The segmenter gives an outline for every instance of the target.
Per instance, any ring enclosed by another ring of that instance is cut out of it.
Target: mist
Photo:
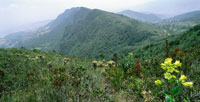
[[[49,20],[55,19],[57,16],[65,10],[74,7],[83,7],[100,9],[112,12],[117,12],[123,10],[128,9],[141,12],[145,12],[159,14],[169,17],[170,17],[183,13],[196,10],[200,10],[200,1],[198,0],[116,0],[64,0],[1,0],[0,3],[0,37],[2,37],[6,35],[6,34],[13,33],[18,30],[17,28],[32,24],[32,23]]]

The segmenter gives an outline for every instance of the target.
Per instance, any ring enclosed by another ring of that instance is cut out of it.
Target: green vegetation
[[[23,48],[19,49],[0,49],[0,102],[37,102],[35,101],[43,102],[61,102],[70,101],[74,102],[81,101],[86,102],[91,101],[100,102],[104,101],[111,102],[121,102],[125,101],[140,102],[160,102],[166,100],[166,102],[196,102],[200,101],[199,95],[200,91],[199,81],[200,79],[200,37],[200,25],[198,25],[182,34],[165,39],[165,38],[139,49],[134,50],[126,56],[122,56],[116,53],[112,54],[112,59],[104,60],[105,55],[102,54],[99,58],[93,61],[93,60],[85,58],[79,58],[75,56],[71,56],[50,52],[43,52],[39,50],[27,50]],[[188,87],[176,87],[177,85],[190,86]],[[173,81],[178,80],[178,83],[170,82]],[[164,84],[164,80],[168,79]],[[188,81],[193,81],[188,83],[185,83]],[[164,85],[160,87],[156,85]],[[175,89],[171,87],[175,85]],[[164,88],[165,91],[161,92]]]
[[[200,11],[194,11],[192,12],[191,12],[183,14],[170,18],[169,21],[182,22],[192,22],[198,24],[200,24],[200,20],[199,15],[200,17]]]
[[[165,33],[167,33],[169,35],[176,35],[181,33],[191,28],[196,25],[196,23],[190,22],[167,22],[163,21],[165,22],[160,22],[153,25],[159,26],[157,27],[164,29]]]
[[[189,12],[184,14],[178,15],[177,16],[162,20],[161,22],[156,23],[154,24],[161,28],[165,29],[165,33],[166,32],[170,35],[174,35],[179,34],[184,31],[185,31],[194,26],[198,24],[200,24],[200,11],[192,11],[194,12]]]
[[[173,35],[167,38],[163,39],[158,42],[155,42],[143,47],[142,49],[139,49],[135,51],[138,54],[135,56],[142,56],[150,58],[153,56],[165,56],[165,53],[168,48],[168,55],[173,56],[175,55],[176,50],[178,50],[182,49],[183,51],[185,50],[189,50],[193,51],[192,47],[196,47],[199,46],[200,42],[200,25],[196,25],[187,31],[183,32],[183,34],[175,35]],[[176,48],[181,48],[179,49],[173,50]],[[167,44],[166,46],[166,42],[167,40]]]
[[[157,85],[166,88],[162,91],[161,92],[165,94],[165,101],[168,102],[175,102],[176,97],[179,95],[182,88],[182,86],[184,86],[192,88],[193,86],[193,82],[186,82],[184,81],[188,78],[184,75],[180,75],[180,71],[176,68],[179,67],[181,67],[182,63],[179,61],[178,60],[173,63],[171,62],[173,61],[172,58],[167,58],[164,63],[161,63],[161,68],[166,71],[164,75],[164,78],[168,81],[163,81],[163,82],[159,80],[156,80],[155,83]],[[177,80],[177,76],[179,76],[181,77],[178,79]],[[169,92],[166,91],[170,90],[169,91]],[[162,86],[165,85],[167,86]]]
[[[156,40],[162,38],[166,37],[167,35],[162,28],[158,29],[158,27],[138,21],[124,16],[95,9],[93,10],[85,8],[72,8],[74,9],[67,10],[56,19],[45,27],[43,28],[49,27],[49,32],[48,32],[33,39],[26,41],[18,46],[19,47],[24,46],[25,48],[34,49],[34,48],[39,49],[46,51],[50,51],[54,50],[57,52],[59,52],[72,55],[93,57],[94,58],[102,54],[103,54],[107,57],[116,52],[119,52],[131,48],[138,48],[138,47]]]
[[[103,89],[104,85],[102,81],[103,80],[101,76],[99,71],[94,71],[90,60],[86,59],[79,59],[76,57],[71,57],[61,54],[52,53],[48,53],[42,52],[38,50],[31,50],[33,51],[22,49],[9,49],[5,50],[1,49],[0,52],[0,78],[1,76],[0,83],[0,102],[34,102],[38,101],[42,102],[53,102],[76,101],[101,101],[110,100],[106,94]]]

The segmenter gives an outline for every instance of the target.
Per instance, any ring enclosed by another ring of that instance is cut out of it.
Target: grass
[[[121,102],[132,101],[132,102],[139,101],[143,101],[154,100],[155,102],[164,100],[163,98],[164,96],[158,91],[162,90],[154,84],[154,80],[163,78],[162,74],[163,72],[160,67],[160,63],[165,59],[155,58],[147,60],[135,60],[138,58],[128,56],[122,59],[117,61],[117,66],[113,67],[107,66],[105,61],[103,67],[99,67],[95,70],[93,67],[91,59],[78,58],[75,56],[68,56],[63,54],[51,53],[44,52],[37,50],[15,49],[1,49],[0,52],[0,78],[1,76],[0,84],[0,102],[37,102],[35,101],[43,102],[50,101],[48,102],[83,101],[93,101]],[[199,57],[189,57],[199,53],[199,48],[195,48],[197,49],[191,53],[186,53],[184,57],[180,59],[182,63],[181,72],[188,76],[189,80],[194,80],[194,87],[190,89],[185,88],[181,94],[182,95],[175,100],[181,101],[185,99],[189,101],[198,101],[199,99],[198,93],[200,92],[198,81],[199,82],[200,75],[199,64]],[[141,67],[141,70],[137,71],[133,70],[137,67]],[[192,59],[188,61],[188,57]],[[64,61],[68,58],[67,62]]]

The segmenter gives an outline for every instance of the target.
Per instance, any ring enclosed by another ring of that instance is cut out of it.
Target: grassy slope
[[[0,102],[11,102],[15,101],[26,102],[44,101],[53,102],[57,101],[61,102],[66,101],[79,101],[77,100],[86,101],[88,100],[93,101],[100,101],[109,100],[108,95],[102,91],[105,86],[103,82],[104,78],[100,73],[100,70],[94,71],[91,62],[91,60],[87,59],[80,59],[76,57],[70,57],[66,55],[53,53],[48,53],[42,52],[38,50],[31,50],[33,51],[22,49],[0,49],[0,78],[1,76],[0,83]],[[65,65],[63,59],[66,58],[70,58],[69,62]],[[42,56],[46,58],[37,57]],[[53,67],[49,67],[50,64]]]
[[[156,57],[156,55],[160,55],[164,54],[163,49],[158,50],[157,48],[165,46],[161,44],[150,47],[155,53],[153,56],[149,57],[147,56],[151,54],[149,50],[143,49],[147,53],[145,59],[142,59],[140,56],[141,61],[140,63],[143,68],[139,71],[138,75],[134,70],[133,66],[137,56],[133,57],[128,56],[118,61],[118,67],[111,68],[107,67],[100,67],[96,70],[94,70],[90,59],[86,59],[68,56],[63,54],[51,53],[47,53],[36,50],[14,49],[0,49],[0,83],[1,81],[0,90],[0,101],[3,102],[20,101],[24,102],[47,101],[53,102],[57,101],[61,102],[68,101],[89,101],[113,101],[117,102],[124,101],[144,101],[145,97],[141,93],[145,91],[151,91],[151,97],[156,101],[162,101],[164,96],[160,93],[161,89],[154,84],[155,80],[163,78],[163,72],[159,64],[163,62],[165,57],[160,56]],[[182,62],[182,66],[183,67],[179,68],[182,74],[188,76],[188,80],[194,82],[194,88],[192,89],[183,88],[180,96],[175,100],[183,101],[184,98],[191,101],[198,101],[199,96],[197,96],[200,91],[198,82],[200,77],[199,63],[200,59],[200,49],[197,44],[199,44],[199,38],[195,42],[193,38],[198,38],[199,34],[200,26],[196,26],[181,36],[170,38],[171,39],[169,44],[175,48],[176,47],[185,48],[184,53],[181,57],[176,55],[172,56],[174,60],[179,60]],[[64,64],[64,58],[69,58],[69,60],[65,66]],[[179,44],[173,42],[175,41],[180,41]],[[42,55],[44,58],[37,57]],[[105,70],[102,74],[102,72],[105,68]],[[194,45],[194,47],[190,47]]]

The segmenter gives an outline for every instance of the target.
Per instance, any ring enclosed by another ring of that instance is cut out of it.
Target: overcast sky
[[[81,6],[91,8],[96,8],[112,12],[116,12],[121,10],[128,9],[144,12],[149,12],[166,15],[167,16],[173,16],[178,14],[196,10],[200,10],[200,0],[0,0],[0,35],[1,35],[7,31],[17,26],[24,25],[35,22],[40,21],[51,19],[55,19],[57,15],[61,13],[66,9],[68,9],[72,7],[79,7]]]

